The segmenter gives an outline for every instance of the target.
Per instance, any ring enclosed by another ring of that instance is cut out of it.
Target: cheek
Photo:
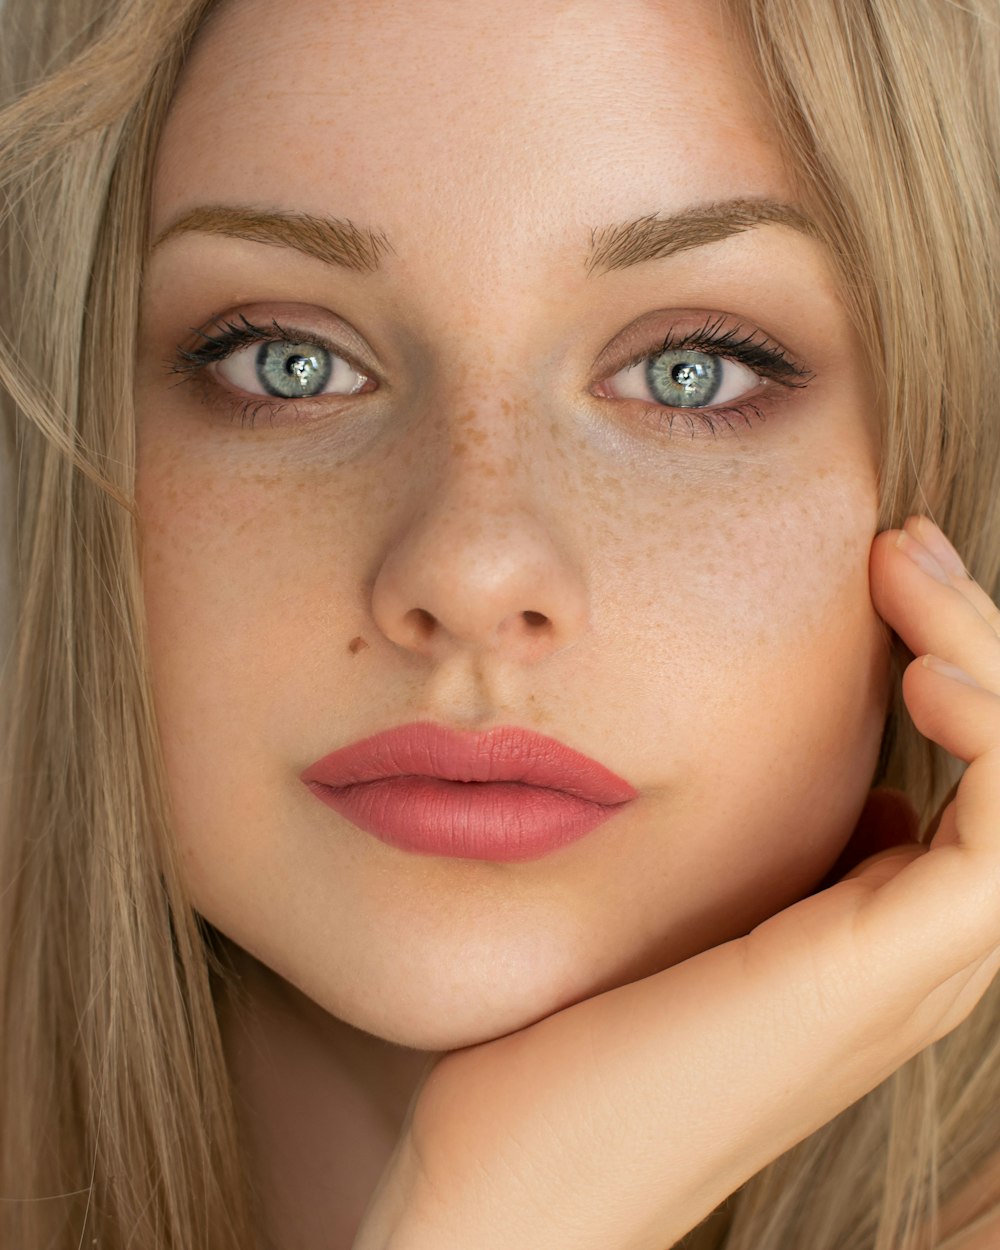
[[[806,740],[842,733],[858,716],[868,718],[873,699],[882,708],[885,633],[871,603],[868,580],[868,553],[878,520],[876,477],[859,458],[832,466],[827,472],[776,471],[766,466],[748,466],[706,489],[704,482],[673,488],[655,508],[647,508],[632,532],[651,537],[629,544],[630,559],[608,564],[619,586],[606,603],[621,605],[616,624],[631,653],[633,667],[663,701],[658,712],[672,749],[671,723],[707,759],[717,750],[726,766],[742,757],[761,763],[764,750],[799,752]]]
[[[213,670],[226,673],[225,657],[256,660],[258,675],[266,675],[269,657],[282,637],[311,627],[306,595],[321,595],[325,604],[336,594],[344,563],[336,558],[338,541],[346,542],[353,505],[344,492],[333,488],[318,492],[290,465],[271,463],[267,472],[206,457],[206,468],[191,449],[149,446],[136,467],[136,497],[141,520],[143,577],[150,631],[163,645],[153,651],[164,659],[181,646],[218,657]]]
[[[645,510],[631,529],[633,540],[608,564],[619,587],[607,600],[639,609],[628,626],[636,648],[672,685],[692,683],[703,689],[718,689],[738,676],[730,694],[759,696],[759,682],[774,681],[773,696],[785,699],[789,683],[807,665],[815,682],[851,658],[860,659],[882,636],[868,591],[868,551],[876,528],[877,500],[875,481],[851,465],[839,471],[786,477],[753,468],[705,490],[704,484],[671,491],[659,506]]]
[[[876,479],[852,465],[825,474],[777,480],[764,474],[741,473],[737,489],[679,492],[644,519],[661,540],[632,546],[632,611],[619,613],[618,629],[629,637],[631,686],[623,701],[667,812],[682,812],[693,837],[667,835],[670,876],[689,887],[674,915],[671,952],[689,954],[729,932],[739,932],[797,897],[823,876],[849,833],[874,769],[884,721],[889,656],[884,628],[870,601],[867,557],[877,521]],[[636,602],[635,577],[641,577],[642,592]],[[650,928],[663,941],[662,921]],[[627,602],[625,571],[619,601]]]
[[[611,698],[619,757],[645,785],[645,804],[629,834],[636,854],[617,856],[609,836],[608,855],[589,884],[596,913],[630,917],[630,973],[641,976],[744,932],[800,897],[824,877],[850,833],[873,775],[884,722],[889,656],[884,629],[869,595],[868,554],[877,523],[877,478],[872,460],[856,448],[839,458],[814,444],[782,464],[730,465],[710,482],[677,476],[666,486],[618,501],[617,521],[592,540],[601,563],[592,576],[600,594],[599,644],[577,657],[572,678],[578,718],[602,695]],[[578,938],[577,950],[598,946],[606,932]],[[580,675],[589,655],[594,669]]]
[[[206,772],[201,765],[207,747],[232,759],[241,748],[241,735],[250,738],[247,710],[261,707],[264,721],[275,690],[274,676],[282,666],[300,669],[311,661],[308,633],[324,625],[301,599],[304,588],[315,585],[331,564],[309,543],[305,519],[310,511],[292,475],[254,473],[205,456],[203,465],[192,448],[147,437],[140,441],[136,475],[136,499],[140,518],[142,575],[154,690],[165,757],[177,801],[194,812],[205,799]],[[303,585],[291,568],[297,557],[311,574]],[[262,720],[254,718],[258,736]]]

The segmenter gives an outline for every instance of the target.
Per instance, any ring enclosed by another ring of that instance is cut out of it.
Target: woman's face
[[[224,6],[199,38],[168,119],[154,184],[153,237],[204,207],[333,218],[384,237],[377,269],[209,230],[206,215],[153,248],[143,293],[136,477],[155,693],[185,878],[194,907],[225,934],[336,1016],[363,1030],[419,1049],[444,1050],[494,1037],[739,934],[812,889],[837,857],[864,800],[877,756],[887,692],[887,648],[868,594],[867,553],[876,525],[877,430],[868,377],[823,245],[791,216],[734,232],[666,219],[734,200],[770,200],[805,210],[718,4],[693,0],[513,0],[497,7],[452,0],[299,0],[287,6],[247,0]],[[533,861],[499,862],[413,853],[387,845],[317,799],[299,775],[325,753],[417,719],[464,730],[525,726],[589,755],[631,783],[639,797],[582,839]],[[311,343],[294,401],[268,397],[250,344],[196,373],[167,366],[242,318]],[[654,214],[667,224],[636,229],[615,253],[611,229]],[[645,352],[660,368],[627,368]]]

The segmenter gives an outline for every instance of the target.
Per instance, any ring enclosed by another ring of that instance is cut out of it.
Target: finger
[[[914,655],[933,654],[965,670],[984,688],[1000,693],[1000,638],[990,623],[968,597],[956,588],[928,551],[905,531],[885,531],[873,541],[871,557],[871,597],[876,609]]]
[[[969,765],[925,831],[930,845],[914,847],[901,846],[876,853],[850,871],[829,893],[857,889],[856,933],[869,954],[856,973],[878,966],[874,953],[899,951],[899,934],[910,931],[905,969],[916,976],[911,986],[901,966],[893,983],[905,1002],[908,992],[925,996],[936,1041],[938,1027],[952,1027],[961,1020],[961,1004],[937,1010],[950,1001],[945,985],[958,984],[982,961],[996,959],[1000,945],[1000,696],[971,682],[967,674],[956,675],[924,663],[923,657],[913,661],[903,674],[903,695],[918,730]],[[928,987],[936,982],[942,992],[930,999]],[[969,991],[962,990],[961,1003],[975,1002]],[[919,937],[912,932],[914,916],[920,916]],[[978,976],[976,986],[989,983]]]
[[[877,794],[891,796],[892,804],[887,800],[875,809],[881,815],[884,806],[887,821],[882,830],[865,836],[856,845],[855,834],[818,889],[826,888],[838,880],[849,880],[866,872],[875,864],[887,859],[895,852],[900,863],[908,862],[928,848],[939,828],[943,815],[955,798],[962,778],[958,778],[950,788],[924,829],[923,834],[919,832],[918,816],[912,803],[904,792],[886,787],[871,791],[873,796]],[[866,804],[863,819],[871,819],[871,804]],[[857,846],[865,847],[863,855],[857,852]]]
[[[941,660],[937,655],[924,655],[913,660],[904,671],[902,679],[903,697],[914,724],[921,734],[937,743],[952,755],[969,764],[977,758],[1000,748],[1000,695],[972,682],[964,670]]]
[[[919,840],[922,844],[929,845],[936,834],[944,813],[955,797],[961,781],[960,777],[951,787],[934,814]]]
[[[893,878],[903,866],[926,853],[926,849],[916,844],[898,845],[874,853],[856,865],[841,878],[845,881],[864,876],[870,885],[878,885]]]
[[[966,568],[959,554],[941,530],[924,515],[907,517],[902,528],[929,551],[949,578],[951,585],[971,603],[993,629],[1000,635],[1000,611],[987,593],[973,578]]]
[[[942,802],[925,835],[925,842],[932,847],[955,845],[991,850],[996,855],[1000,854],[1000,762],[1000,697],[972,683],[967,674],[929,655],[914,660],[903,673],[903,698],[918,731],[970,766]],[[974,761],[979,765],[975,774],[971,773]]]

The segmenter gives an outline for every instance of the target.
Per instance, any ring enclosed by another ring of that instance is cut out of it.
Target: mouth
[[[300,778],[321,801],[388,845],[415,853],[507,862],[537,859],[575,841],[619,813],[639,795],[637,790],[602,764],[552,739],[518,727],[503,726],[476,735],[420,721],[358,742],[324,757],[304,771]]]

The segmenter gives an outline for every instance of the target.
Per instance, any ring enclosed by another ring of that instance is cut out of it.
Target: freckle
[[[357,636],[349,643],[349,650],[351,654],[355,654],[362,649],[367,648],[369,645],[361,636]]]
[[[595,485],[598,490],[605,494],[612,491],[620,492],[622,483],[620,477],[611,473],[603,473],[588,466],[588,470],[593,476],[593,480]]]

